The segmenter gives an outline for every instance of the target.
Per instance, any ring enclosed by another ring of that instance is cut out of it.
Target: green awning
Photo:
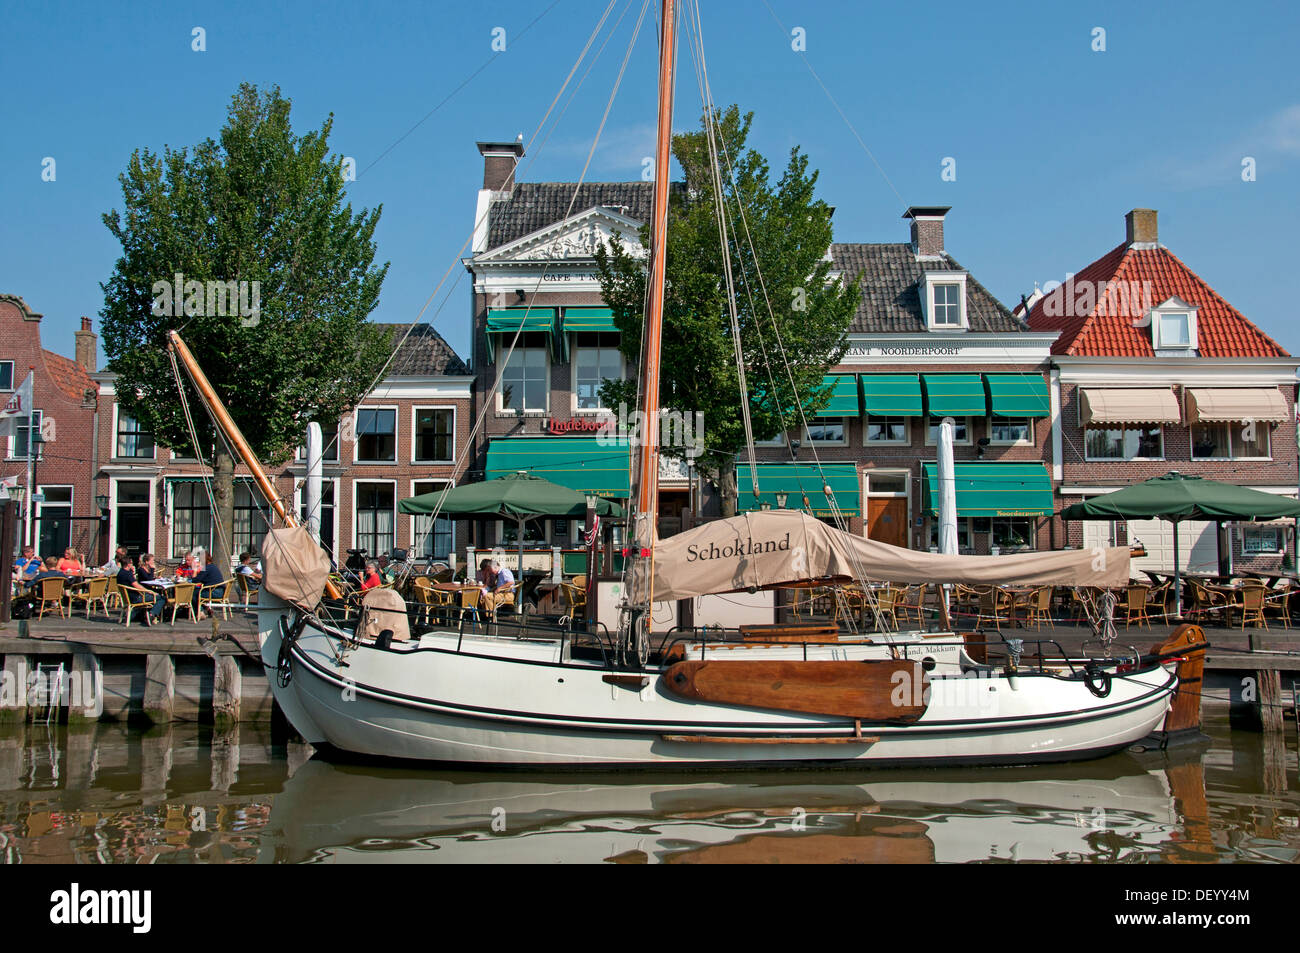
[[[754,499],[748,463],[740,462],[737,466],[738,512],[762,509],[762,504],[769,504],[772,509],[780,508],[777,494],[785,494],[785,509],[804,510],[803,496],[808,496],[809,512],[815,516],[832,516],[833,512],[823,490],[823,474],[843,515],[847,517],[858,516],[860,512],[860,486],[856,464],[823,465],[820,469],[814,464],[756,464],[760,495],[758,499]]]
[[[916,375],[891,374],[865,375],[860,376],[865,413],[869,415],[890,416],[920,416],[922,412],[922,401],[920,381]]]
[[[1053,496],[1050,477],[1044,463],[955,463],[957,512],[960,517],[1027,517],[1051,515],[1053,511]],[[937,463],[922,463],[923,475],[923,506],[933,515],[937,514],[938,498]]]
[[[852,374],[841,374],[839,375],[826,375],[823,379],[823,383],[832,386],[832,392],[828,405],[815,415],[820,418],[835,417],[860,417],[859,394],[857,376]]]
[[[1039,374],[984,374],[992,414],[1009,417],[1046,417],[1050,415],[1050,403],[1046,380]]]
[[[929,416],[982,416],[986,414],[986,401],[983,380],[979,374],[923,374],[922,379],[926,395]]]
[[[554,357],[554,332],[556,317],[556,308],[509,308],[507,309],[489,309],[486,328],[486,350],[488,362],[494,360],[494,334],[512,333],[522,328],[522,333],[539,332],[550,334],[548,345]]]
[[[617,332],[612,309],[608,308],[566,308],[562,320],[562,329],[563,333],[580,332]]]
[[[600,445],[598,437],[556,437],[497,438],[491,441],[487,450],[486,477],[491,480],[520,470],[586,494],[608,497],[628,497],[630,493],[630,453],[627,444]]]

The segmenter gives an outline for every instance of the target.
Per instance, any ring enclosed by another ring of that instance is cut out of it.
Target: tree
[[[809,418],[829,402],[831,391],[823,377],[843,357],[848,326],[860,300],[857,286],[830,279],[831,207],[813,196],[818,173],[808,169],[808,158],[795,146],[780,181],[771,185],[768,161],[746,146],[753,113],[742,116],[735,105],[703,117],[700,130],[673,136],[673,152],[684,172],[684,188],[673,189],[669,212],[661,383],[662,404],[680,412],[702,412],[705,448],[695,464],[717,471],[724,517],[734,515],[737,501],[736,460],[746,441],[741,411],[741,396],[717,216],[719,198],[714,185],[705,123],[713,119],[723,187],[721,201],[725,213],[754,440],[765,440],[800,426],[800,409]],[[616,242],[596,253],[601,292],[621,333],[620,349],[629,360],[639,364],[647,272],[645,263]],[[605,406],[636,405],[635,381],[606,381],[600,392]],[[649,247],[649,225],[641,228],[641,246]],[[683,448],[664,446],[663,453],[681,457]]]
[[[376,306],[388,265],[374,266],[374,231],[383,207],[354,214],[344,196],[343,158],[327,154],[332,114],[318,130],[296,137],[290,124],[290,103],[276,87],[264,95],[244,83],[233,97],[219,140],[207,139],[190,150],[136,151],[120,177],[125,210],[103,214],[103,221],[123,248],[104,290],[101,331],[120,406],[163,446],[195,454],[167,351],[166,332],[178,330],[257,455],[270,466],[283,462],[301,445],[310,420],[336,421],[364,395],[390,352],[390,333],[365,319]],[[216,517],[224,531],[213,534],[214,561],[227,569],[231,564],[227,541],[233,526],[233,459],[191,389],[187,394],[204,458],[213,460]]]

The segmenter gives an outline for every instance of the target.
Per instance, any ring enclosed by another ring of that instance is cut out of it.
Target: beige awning
[[[1209,422],[1244,421],[1279,422],[1287,420],[1289,416],[1285,396],[1276,388],[1259,387],[1255,388],[1188,388],[1188,415],[1190,423]]]
[[[1081,390],[1080,422],[1084,427],[1111,424],[1178,424],[1181,419],[1179,404],[1171,388],[1124,389],[1114,388],[1086,388]]]

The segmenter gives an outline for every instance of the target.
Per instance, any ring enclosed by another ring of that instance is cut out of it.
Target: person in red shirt
[[[381,585],[381,580],[378,571],[377,563],[373,561],[369,561],[366,565],[366,571],[361,586],[362,591],[375,588]]]

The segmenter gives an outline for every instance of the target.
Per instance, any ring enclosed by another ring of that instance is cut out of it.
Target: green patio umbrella
[[[497,479],[450,488],[404,499],[399,502],[400,513],[421,515],[432,514],[463,517],[490,516],[516,520],[518,526],[519,558],[519,580],[522,585],[523,568],[524,524],[527,519],[542,517],[584,517],[587,509],[587,496],[580,492],[520,471]],[[624,513],[621,506],[597,497],[595,511],[599,516],[620,517]]]
[[[1063,519],[1129,519],[1152,518],[1171,521],[1173,525],[1175,598],[1177,613],[1181,618],[1181,580],[1178,574],[1178,523],[1185,520],[1252,522],[1300,516],[1300,502],[1249,488],[1173,472],[1071,505],[1060,512]]]

